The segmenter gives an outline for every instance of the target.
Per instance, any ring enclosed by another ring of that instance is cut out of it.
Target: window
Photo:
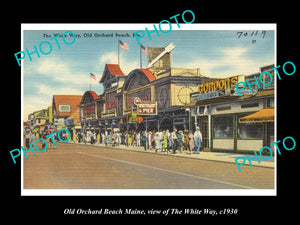
[[[261,123],[238,123],[238,138],[241,139],[263,139],[264,134],[263,133],[263,124]],[[244,115],[239,115],[239,118],[246,116]]]
[[[216,111],[222,111],[231,110],[231,106],[225,106],[227,107],[222,107],[216,108]]]
[[[232,138],[233,136],[233,115],[226,115],[222,116],[214,116],[213,119],[213,137],[216,138]]]
[[[246,108],[258,107],[259,105],[259,103],[257,102],[253,102],[255,103],[249,103],[241,105],[242,110],[243,109]]]

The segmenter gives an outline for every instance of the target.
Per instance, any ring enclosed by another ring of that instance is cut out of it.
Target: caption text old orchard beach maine
[[[135,38],[135,37],[134,33],[122,32],[123,33],[109,32],[87,32],[82,34],[83,33],[77,34],[79,33],[74,33],[76,38],[76,39],[83,38],[101,38],[124,37],[131,37]],[[61,37],[63,36],[63,34],[52,32],[54,33],[44,33],[42,34],[43,38],[50,38],[54,37],[58,35]]]

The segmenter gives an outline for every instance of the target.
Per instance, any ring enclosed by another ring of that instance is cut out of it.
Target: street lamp
[[[190,132],[190,123],[191,109],[189,108],[187,108],[184,110],[188,112],[188,126]]]

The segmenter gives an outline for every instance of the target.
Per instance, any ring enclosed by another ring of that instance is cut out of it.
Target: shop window
[[[222,111],[231,110],[231,106],[227,106],[225,107],[220,107],[216,108],[216,111]]]
[[[242,109],[247,108],[251,108],[260,106],[259,105],[259,103],[257,102],[253,103],[243,104],[241,106]]]
[[[233,136],[233,115],[226,115],[222,116],[214,116],[213,119],[213,137],[216,138],[232,138]]]
[[[263,139],[264,134],[263,133],[263,124],[261,123],[238,123],[238,138],[241,139]],[[244,116],[246,115],[240,115],[239,118]]]

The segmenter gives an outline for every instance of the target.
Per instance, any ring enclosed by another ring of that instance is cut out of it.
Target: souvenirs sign
[[[136,97],[134,101],[134,103],[137,107],[137,115],[157,115],[157,103],[155,100],[154,102],[150,101],[141,101],[141,99],[137,97]]]

